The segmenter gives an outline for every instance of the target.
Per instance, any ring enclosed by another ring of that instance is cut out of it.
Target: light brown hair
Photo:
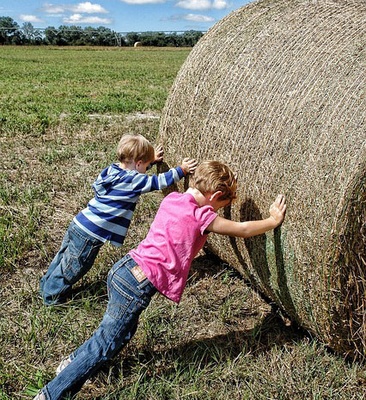
[[[140,160],[144,162],[150,161],[154,161],[155,157],[155,152],[154,148],[150,142],[146,138],[141,135],[137,134],[127,134],[123,135],[117,147],[117,157],[120,162],[130,161],[134,161],[136,162]]]
[[[210,193],[214,193],[219,190],[223,193],[218,200],[224,200],[228,199],[233,200],[236,198],[237,180],[235,175],[228,166],[218,161],[209,160],[203,162],[198,166],[190,180],[190,187],[198,189],[203,195]]]

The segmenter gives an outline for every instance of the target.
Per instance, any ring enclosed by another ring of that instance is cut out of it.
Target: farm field
[[[190,52],[189,48],[98,48],[4,47],[0,49],[0,242],[0,347],[0,399],[31,399],[37,391],[53,377],[60,360],[87,339],[100,322],[107,302],[105,282],[108,271],[114,263],[144,238],[162,197],[161,192],[144,195],[138,204],[124,247],[117,249],[107,245],[103,247],[92,270],[75,286],[73,299],[65,305],[45,308],[38,296],[38,281],[59,247],[66,228],[73,217],[92,196],[91,184],[101,170],[115,160],[115,149],[121,134],[128,132],[141,133],[154,142],[158,129],[160,116],[170,88],[179,69]],[[182,302],[178,306],[161,296],[156,296],[142,318],[136,335],[126,348],[82,389],[76,399],[166,400],[237,399],[279,400],[326,399],[333,400],[366,399],[366,365],[348,361],[330,351],[315,339],[289,322],[273,304],[267,304],[234,269],[212,256],[202,253],[195,261]]]

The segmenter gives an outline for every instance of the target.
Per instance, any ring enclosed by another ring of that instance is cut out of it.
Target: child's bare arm
[[[261,220],[238,222],[226,219],[219,216],[208,226],[207,231],[214,232],[219,234],[246,238],[262,234],[280,225],[284,220],[286,209],[286,200],[284,195],[278,195],[274,203],[270,207],[270,215],[268,218]]]
[[[190,174],[194,172],[197,166],[198,162],[194,159],[188,158],[184,158],[181,165],[180,166],[182,169],[185,175]]]

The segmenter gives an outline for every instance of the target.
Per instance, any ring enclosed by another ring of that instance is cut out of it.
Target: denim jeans
[[[60,249],[51,263],[46,273],[40,280],[40,293],[43,298],[45,304],[50,305],[62,302],[71,288],[73,284],[83,277],[91,268],[100,249],[103,244],[103,242],[90,236],[80,228],[72,221],[66,232]]]
[[[147,278],[137,279],[132,271],[136,264],[130,256],[126,255],[112,267],[108,275],[107,284],[109,298],[106,311],[99,327],[89,339],[70,355],[72,362],[41,390],[48,400],[56,400],[61,399],[68,395],[75,395],[86,381],[107,361],[117,354],[130,340],[136,331],[140,314],[147,307],[157,290]]]

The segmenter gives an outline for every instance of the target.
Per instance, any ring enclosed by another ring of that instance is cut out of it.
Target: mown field
[[[108,269],[146,234],[162,196],[159,192],[143,196],[136,210],[126,242],[121,249],[104,246],[93,268],[75,288],[73,299],[63,306],[45,307],[38,296],[38,281],[57,250],[70,220],[85,205],[92,195],[91,184],[101,169],[115,160],[115,149],[120,136],[127,132],[141,133],[154,142],[158,130],[160,114],[175,76],[191,49],[2,47],[0,61],[0,305],[0,400],[32,398],[38,389],[54,377],[55,370],[61,359],[88,338],[101,319],[107,302],[105,282]],[[267,303],[229,266],[203,253],[195,260],[182,303],[178,306],[157,295],[142,318],[137,334],[123,352],[105,367],[78,395],[76,399],[166,400],[179,399],[256,399],[260,400],[335,399],[366,399],[366,369],[364,365],[347,361],[292,324],[272,305]]]

